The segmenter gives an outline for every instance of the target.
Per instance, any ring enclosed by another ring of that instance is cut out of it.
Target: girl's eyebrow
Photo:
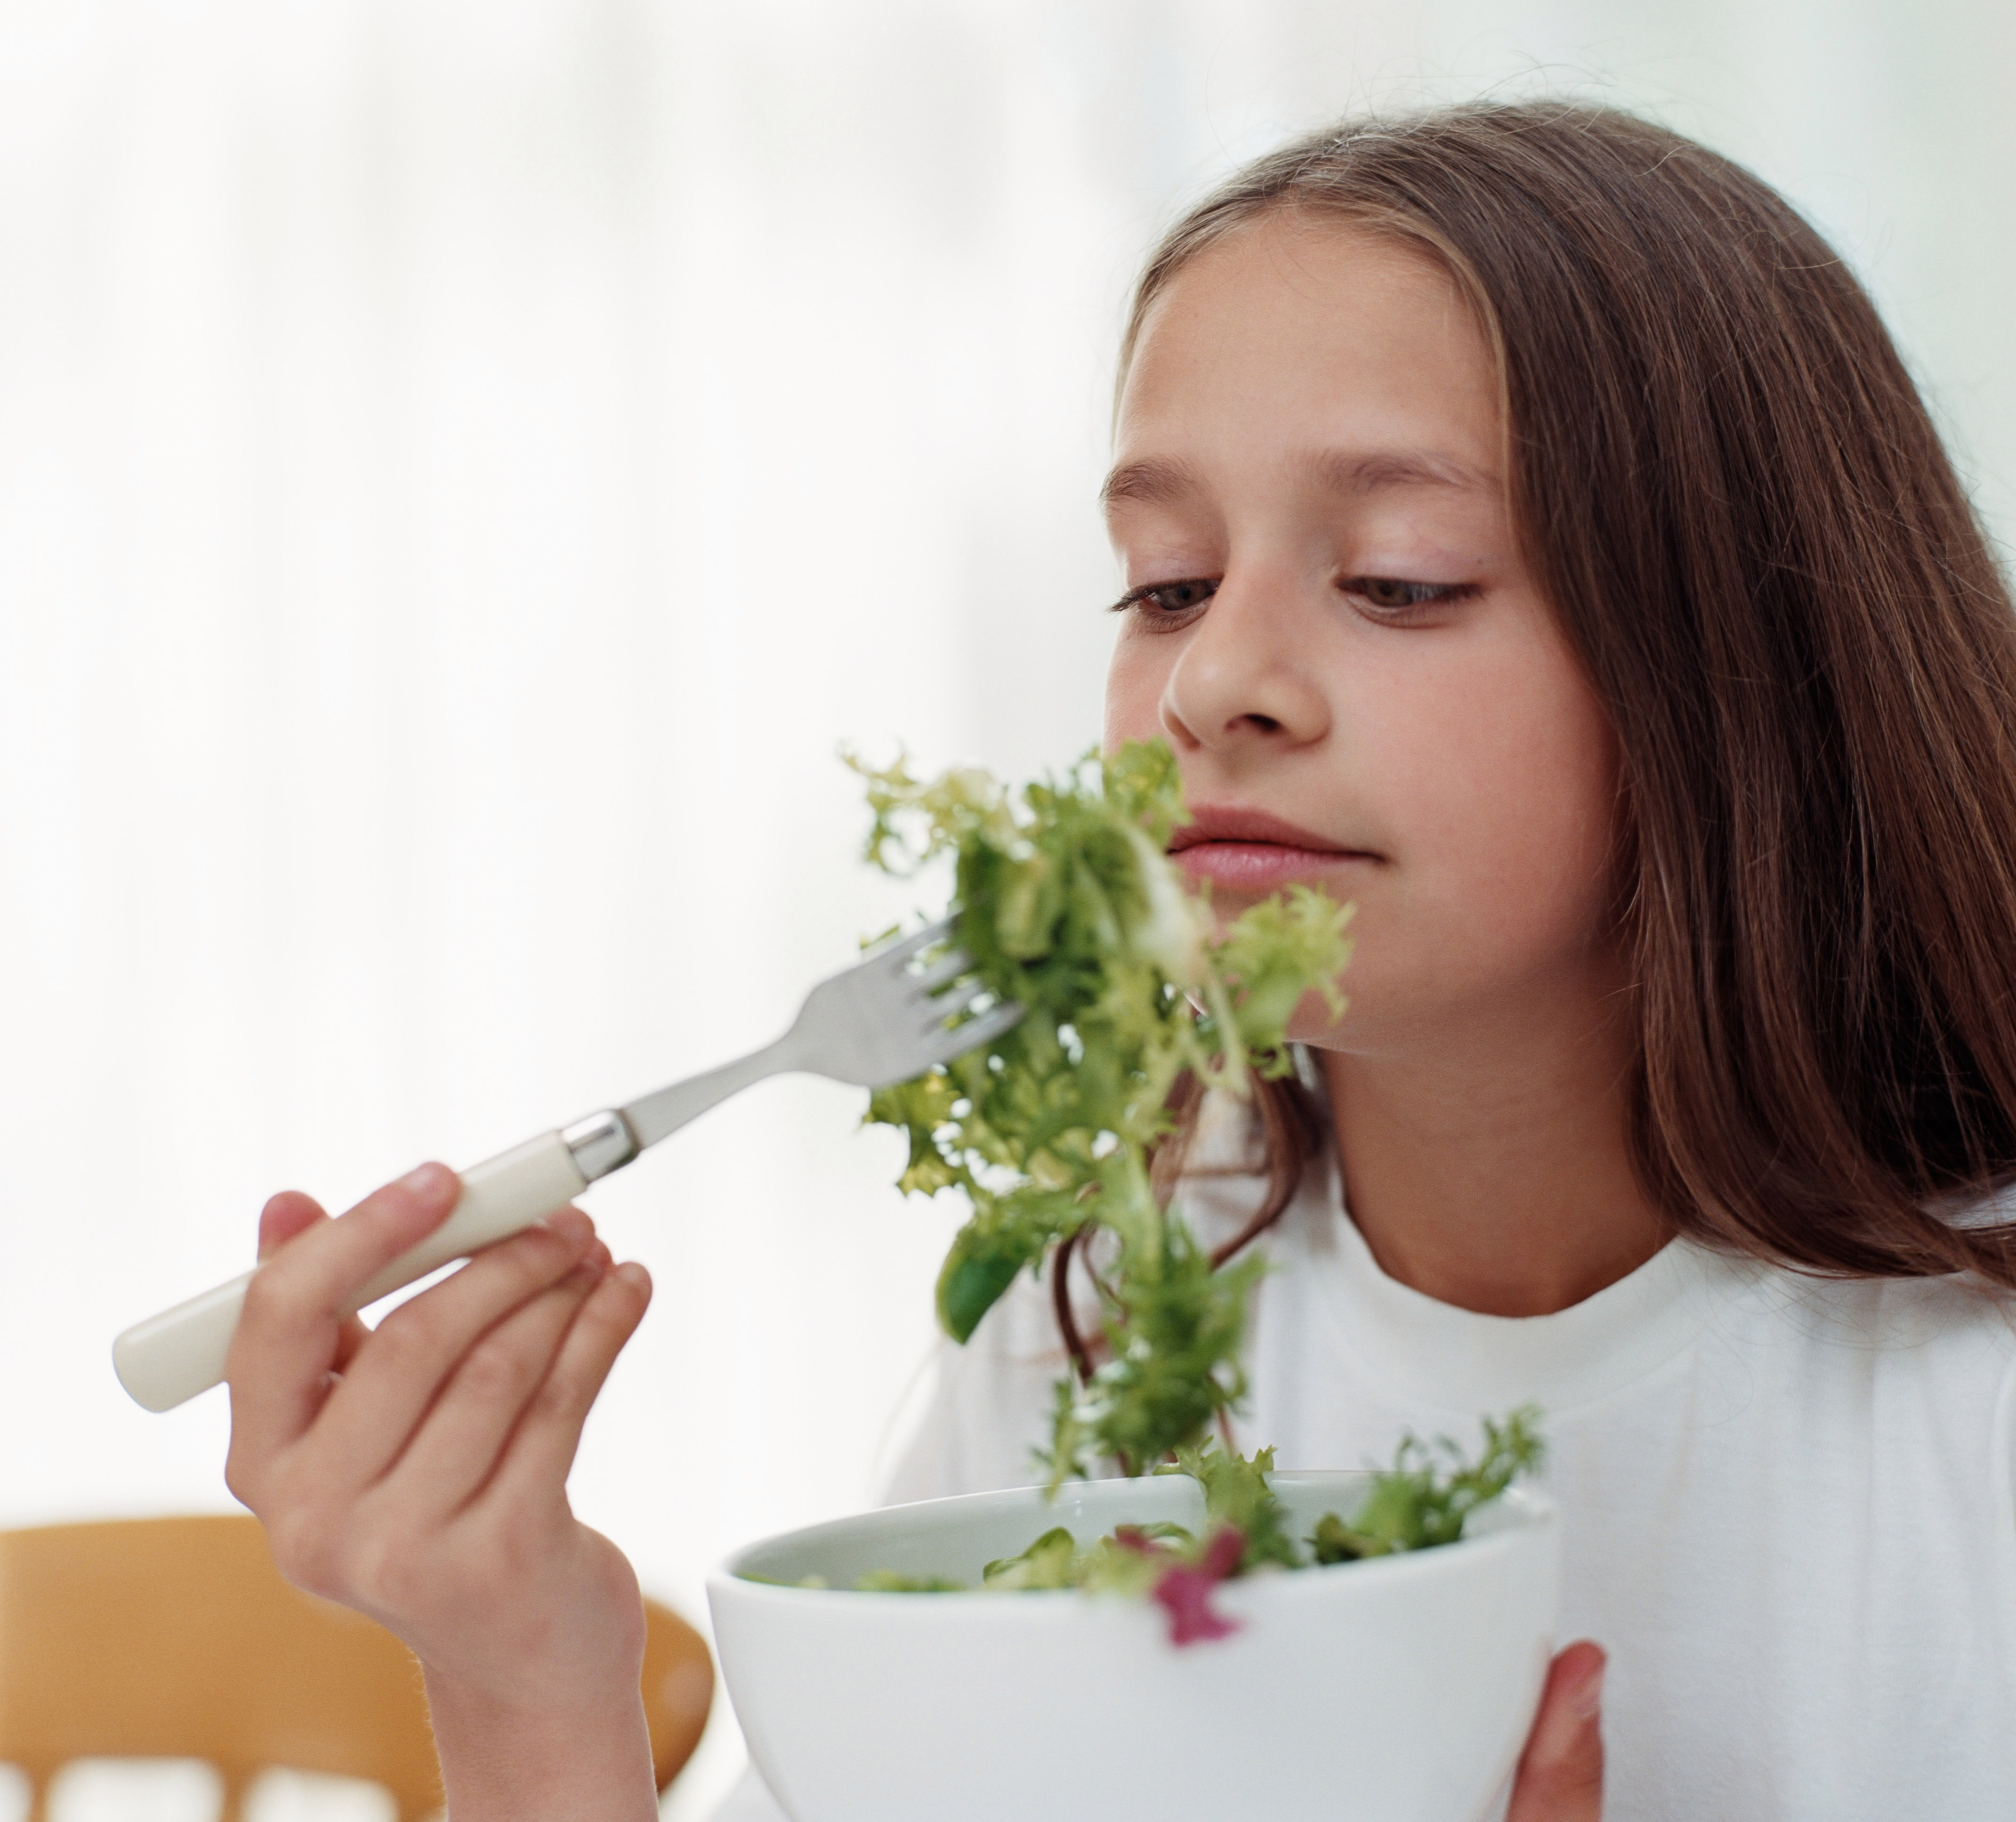
[[[1328,492],[1363,496],[1397,487],[1428,485],[1499,496],[1503,484],[1498,477],[1453,457],[1435,452],[1420,450],[1353,451],[1325,450],[1298,452],[1286,459],[1289,471],[1314,478]],[[1120,503],[1169,504],[1204,490],[1202,472],[1189,461],[1175,458],[1144,458],[1117,466],[1105,480],[1099,496],[1102,506],[1109,510]]]
[[[1194,465],[1179,459],[1145,459],[1118,465],[1107,476],[1098,495],[1102,508],[1107,510],[1122,502],[1144,504],[1166,504],[1203,489],[1202,477]]]
[[[1431,485],[1497,495],[1503,487],[1498,477],[1453,457],[1433,452],[1409,450],[1363,453],[1330,451],[1300,459],[1297,466],[1305,466],[1334,491],[1363,495],[1396,486]]]

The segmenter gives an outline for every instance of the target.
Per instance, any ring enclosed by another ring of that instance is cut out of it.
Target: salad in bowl
[[[1276,1472],[1271,1449],[1242,1458],[1218,1439],[1244,1397],[1246,1306],[1265,1263],[1216,1256],[1191,1233],[1161,1168],[1183,1107],[1293,1068],[1285,1030],[1305,994],[1340,1011],[1349,910],[1301,886],[1219,927],[1165,858],[1171,833],[1185,820],[1173,756],[1161,744],[1134,746],[1015,794],[974,769],[921,781],[903,765],[866,773],[874,818],[868,858],[891,872],[952,859],[955,944],[983,990],[974,1007],[1013,1001],[1024,1014],[1006,1033],[872,1098],[867,1117],[905,1133],[906,1191],[963,1195],[970,1208],[938,1281],[940,1325],[963,1344],[1023,1272],[1061,1273],[1073,1252],[1093,1266],[1100,1327],[1084,1335],[1059,1297],[1070,1356],[1027,1487],[884,1509],[752,1544],[715,1574],[709,1590],[722,1668],[754,1760],[794,1822],[977,1822],[1153,1817],[1159,1822],[1470,1822],[1485,1815],[1509,1778],[1543,1685],[1558,1604],[1558,1542],[1552,1507],[1521,1481],[1543,1458],[1535,1410],[1484,1421],[1481,1448],[1408,1438],[1387,1468]]]

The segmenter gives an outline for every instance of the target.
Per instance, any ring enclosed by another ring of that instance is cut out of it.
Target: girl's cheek
[[[1475,675],[1442,675],[1431,691],[1411,691],[1400,677],[1359,705],[1359,763],[1352,778],[1353,793],[1392,836],[1398,865],[1365,882],[1346,990],[1363,1016],[1458,1011],[1582,967],[1609,937],[1617,780],[1615,744],[1599,708],[1566,664],[1539,664],[1529,657],[1526,666],[1494,664]]]
[[[1511,974],[1573,961],[1605,940],[1611,913],[1615,778],[1598,754],[1557,750],[1553,765],[1522,765],[1510,762],[1465,805],[1449,848],[1454,911],[1475,931],[1482,948]]]

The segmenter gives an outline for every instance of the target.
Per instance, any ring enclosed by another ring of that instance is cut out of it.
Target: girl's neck
[[[1431,1298],[1481,1313],[1517,1317],[1553,1313],[1580,1302],[1633,1272],[1658,1251],[1671,1232],[1645,1197],[1629,1159],[1627,1099],[1633,1039],[1628,994],[1594,985],[1589,991],[1551,994],[1447,1034],[1417,1033],[1407,1043],[1322,1054],[1349,1212],[1383,1272]]]

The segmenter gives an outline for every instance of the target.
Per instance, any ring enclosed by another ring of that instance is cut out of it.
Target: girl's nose
[[[1265,741],[1300,747],[1320,740],[1329,732],[1332,715],[1312,647],[1316,632],[1288,589],[1236,581],[1229,575],[1212,597],[1168,677],[1158,710],[1163,729],[1175,747],[1221,750]]]

